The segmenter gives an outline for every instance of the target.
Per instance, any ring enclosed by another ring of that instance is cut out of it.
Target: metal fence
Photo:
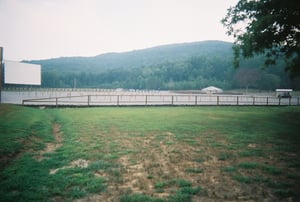
[[[187,105],[191,106],[212,105],[233,105],[274,106],[291,106],[300,105],[300,97],[284,98],[280,98],[273,96],[259,96],[237,95],[192,95],[170,94],[147,94],[143,95],[139,94],[114,94],[110,95],[106,94],[104,95],[98,94],[100,95],[83,95],[75,96],[53,97],[47,98],[25,99],[22,102],[23,105],[50,106],[157,106],[169,105],[174,106]]]

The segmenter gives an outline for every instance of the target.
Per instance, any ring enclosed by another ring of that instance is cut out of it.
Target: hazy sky
[[[166,44],[210,40],[215,40],[234,41],[229,37],[225,35],[226,30],[219,21],[225,16],[227,8],[236,4],[238,0],[0,0],[0,46],[4,47],[4,59],[8,60],[41,59],[65,56],[92,56],[108,52],[120,52],[134,50]]]

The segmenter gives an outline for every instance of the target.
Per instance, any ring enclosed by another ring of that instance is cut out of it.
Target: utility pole
[[[3,72],[3,47],[0,47],[0,105],[2,101],[2,97],[1,99],[2,95],[2,82],[3,74],[2,76]]]
[[[75,90],[76,89],[77,81],[75,77],[73,80],[73,89]]]

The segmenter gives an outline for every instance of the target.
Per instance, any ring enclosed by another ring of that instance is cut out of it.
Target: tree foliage
[[[258,70],[254,69],[239,69],[236,73],[234,77],[237,82],[241,87],[245,87],[247,90],[249,87],[250,86],[255,86],[255,85],[260,78],[260,72]]]
[[[267,66],[275,64],[278,59],[284,58],[286,64],[286,68],[292,77],[298,76],[300,72],[300,0],[239,0],[235,6],[228,9],[227,15],[222,20],[223,25],[227,28],[227,34],[232,35],[235,39],[234,51],[235,55],[235,66],[239,67],[240,56],[247,57],[245,58],[252,57],[257,54],[261,54],[265,56],[265,65]]]

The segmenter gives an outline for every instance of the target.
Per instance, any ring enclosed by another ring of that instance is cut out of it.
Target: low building
[[[209,87],[204,88],[200,91],[207,94],[212,94],[221,93],[224,91],[221,89],[213,86],[209,86]]]

